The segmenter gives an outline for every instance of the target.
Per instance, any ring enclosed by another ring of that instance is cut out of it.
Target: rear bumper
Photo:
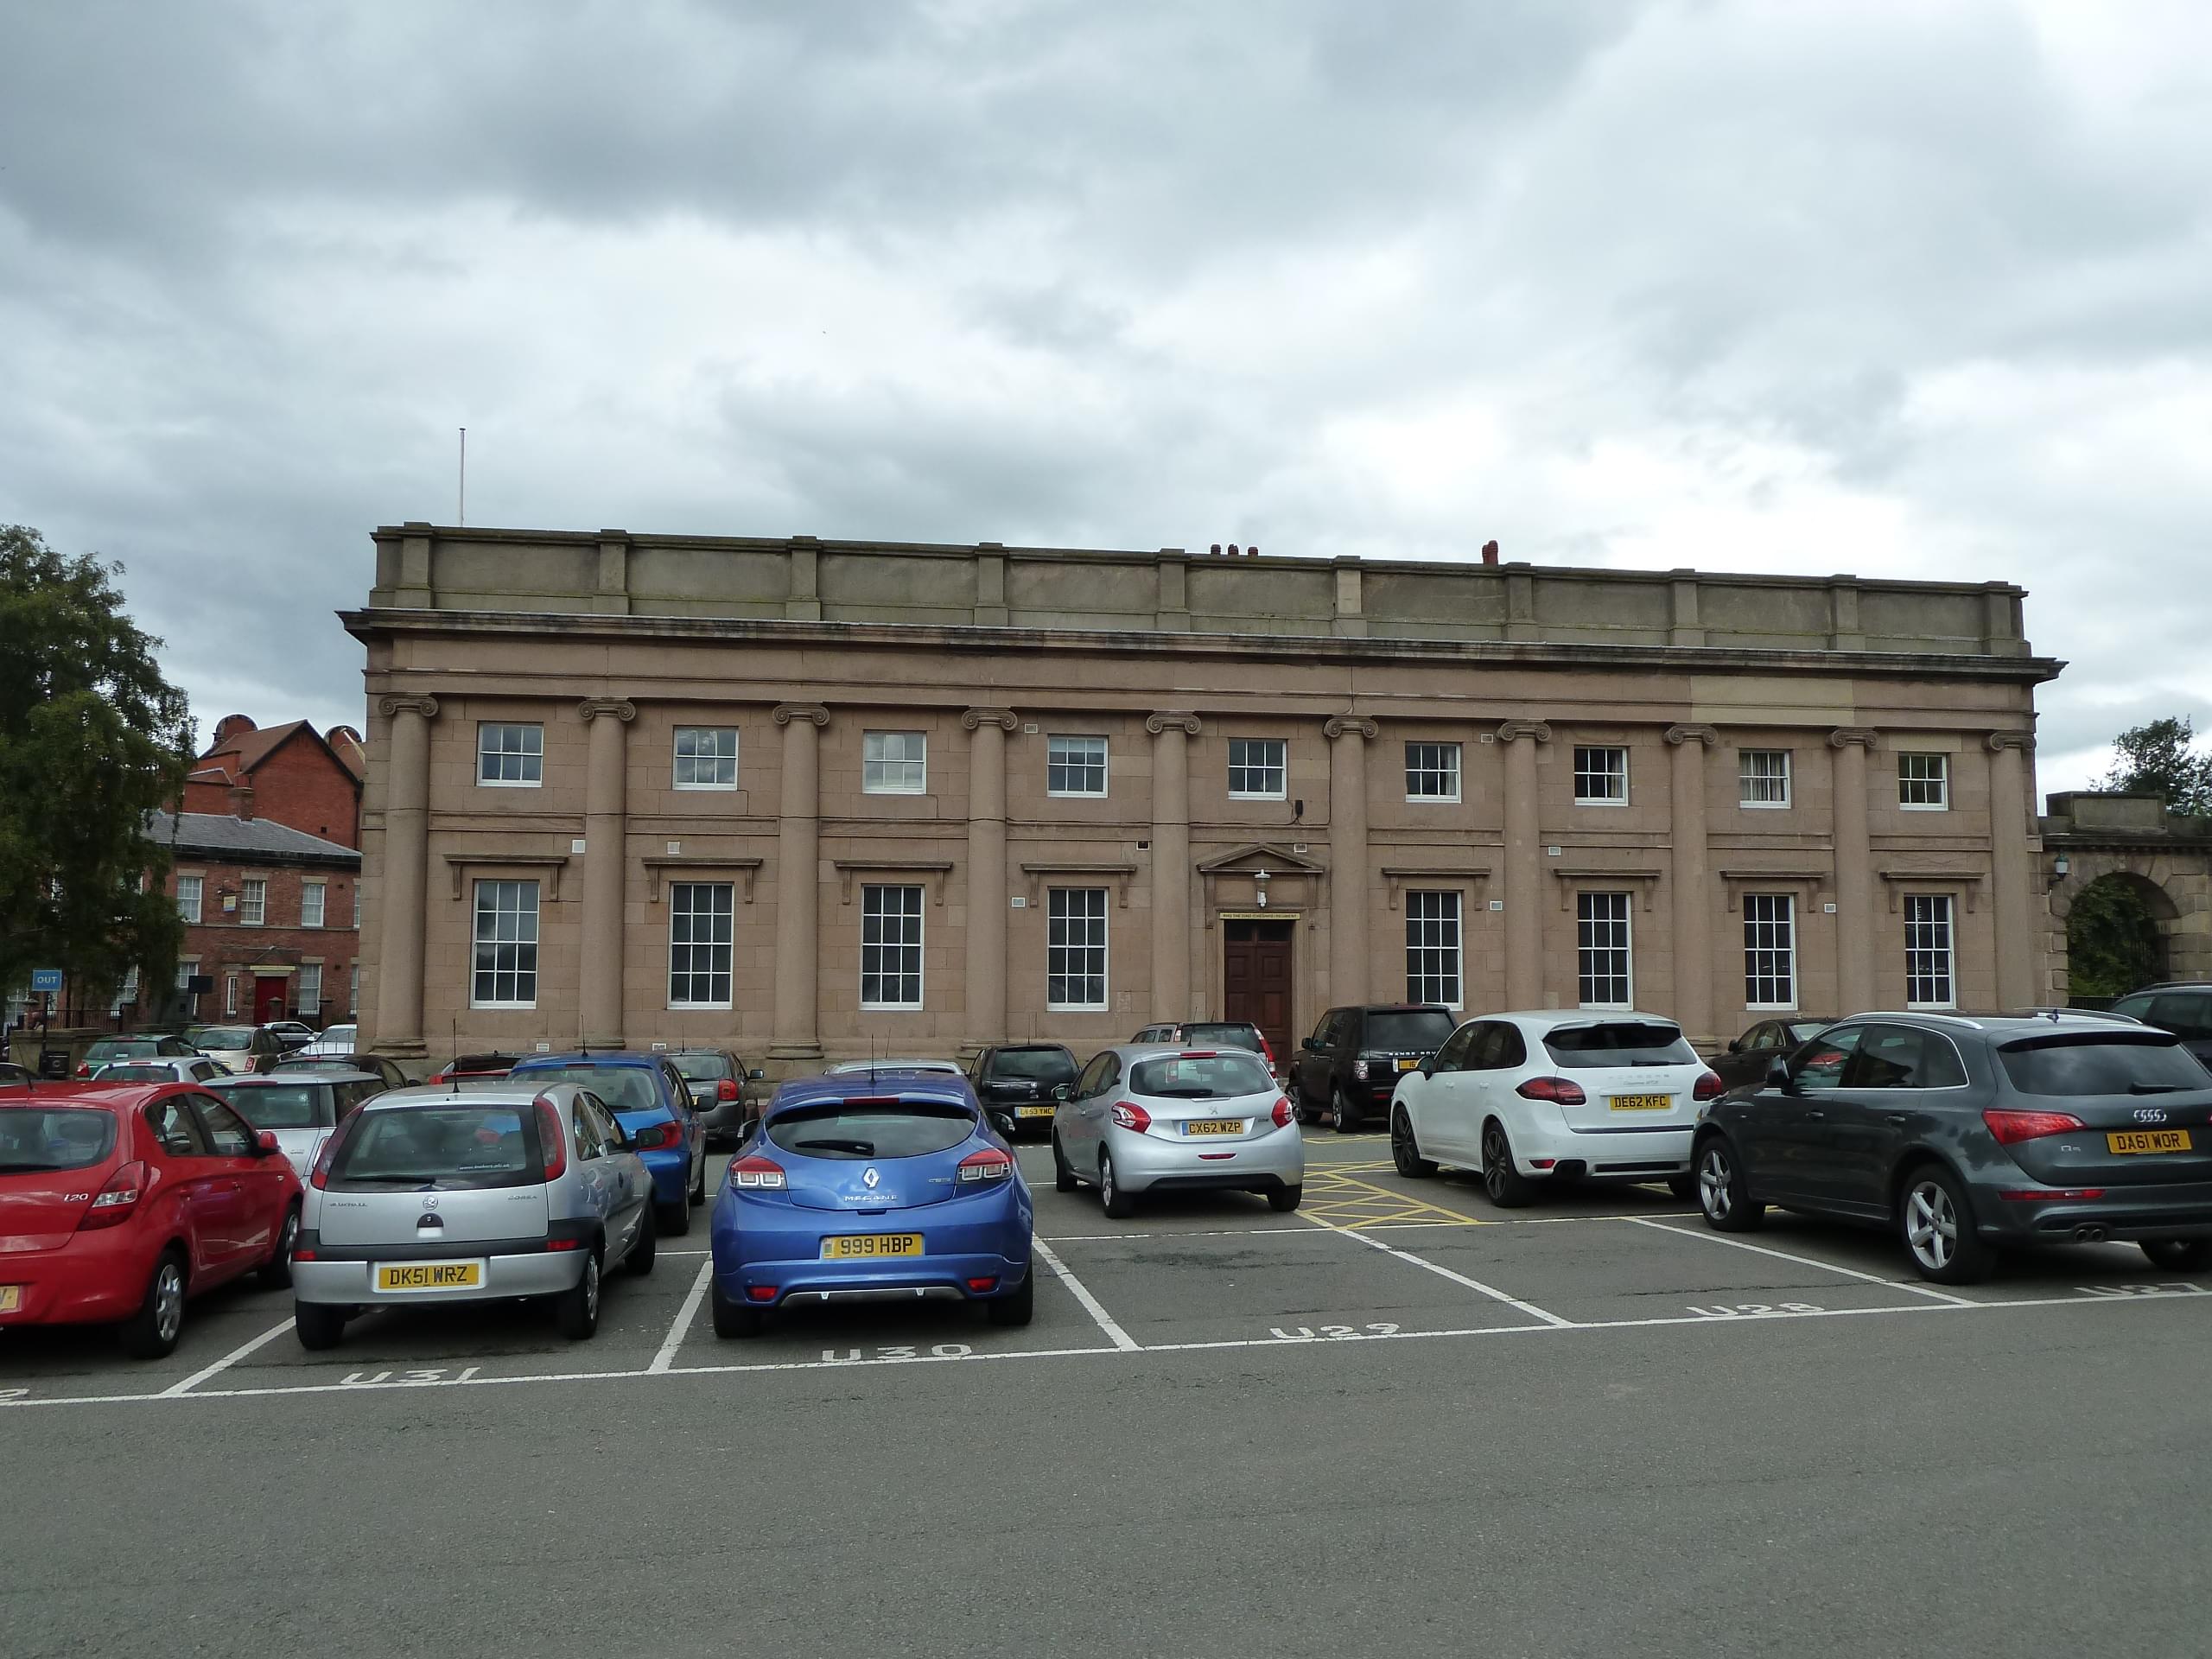
[[[1294,1122],[1255,1139],[1219,1141],[1199,1138],[1175,1141],[1113,1127],[1106,1131],[1106,1144],[1113,1160],[1116,1185],[1130,1192],[1175,1190],[1232,1190],[1272,1192],[1303,1184],[1304,1141]]]
[[[17,1287],[17,1307],[0,1315],[0,1329],[29,1325],[112,1322],[130,1316],[141,1304],[152,1273],[155,1257],[151,1247],[132,1237],[128,1226],[74,1235],[59,1249],[0,1254],[0,1285]]]
[[[369,1261],[294,1262],[292,1274],[296,1300],[306,1303],[365,1306],[438,1305],[449,1302],[506,1300],[555,1294],[571,1289],[582,1276],[586,1253],[582,1249],[516,1255],[472,1255],[465,1243],[440,1256],[439,1260],[484,1262],[481,1284],[467,1288],[379,1292],[373,1288],[375,1263]],[[421,1260],[396,1251],[391,1260]]]
[[[1689,1171],[1693,1141],[1697,1124],[1694,1118],[1663,1124],[1611,1124],[1580,1128],[1569,1124],[1558,1107],[1543,1104],[1507,1127],[1517,1169],[1534,1177],[1569,1173],[1597,1179],[1640,1180]]]
[[[987,1300],[1018,1291],[1030,1271],[1027,1256],[1016,1259],[995,1251],[927,1255],[895,1262],[830,1262],[812,1259],[751,1262],[730,1274],[717,1269],[716,1277],[727,1298],[757,1306],[840,1301],[901,1301],[926,1298]],[[773,1302],[757,1300],[750,1292],[763,1286],[777,1291]],[[969,1280],[995,1280],[988,1291],[970,1290]]]
[[[724,1294],[734,1301],[753,1302],[752,1289],[769,1287],[778,1293],[773,1306],[796,1295],[811,1300],[829,1292],[841,1300],[867,1294],[900,1300],[934,1291],[983,1300],[1017,1289],[1028,1274],[1033,1217],[1026,1194],[1018,1188],[871,1217],[808,1208],[771,1200],[740,1198],[727,1186],[715,1203],[710,1237],[715,1275]],[[833,1235],[920,1233],[925,1254],[914,1257],[836,1261],[822,1259],[823,1240]],[[988,1278],[998,1281],[988,1292],[970,1292],[966,1281]]]
[[[2062,1243],[2073,1241],[2087,1228],[2110,1240],[2127,1242],[2175,1238],[2212,1237],[2212,1185],[2195,1184],[2130,1189],[2107,1188],[2100,1198],[2049,1202],[2003,1198],[1999,1192],[2024,1190],[2031,1183],[2017,1182],[2008,1185],[1977,1185],[1972,1196],[1979,1236],[2005,1243]]]

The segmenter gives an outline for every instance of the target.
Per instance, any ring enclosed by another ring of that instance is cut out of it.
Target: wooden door
[[[289,981],[283,976],[257,976],[255,982],[254,999],[254,1019],[256,1023],[267,1024],[285,1019],[287,1015],[285,1004]]]
[[[1224,920],[1224,977],[1222,1018],[1230,1021],[1249,1020],[1265,1034],[1280,1065],[1287,1065],[1295,1046],[1293,1039],[1293,924],[1287,921]]]

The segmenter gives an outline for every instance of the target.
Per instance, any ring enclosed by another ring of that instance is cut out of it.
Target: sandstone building
[[[369,605],[343,620],[368,650],[363,1022],[387,1049],[726,1042],[790,1072],[829,1055],[943,1053],[1011,1036],[1096,1046],[1166,1016],[1253,1017],[1286,1046],[1335,1002],[1414,997],[1469,1008],[1624,1004],[1675,1014],[1700,1039],[1725,1039],[1770,1008],[2024,1005],[2052,995],[2049,918],[2032,810],[2033,689],[2060,667],[2031,652],[2014,586],[1038,549],[442,528],[380,528]]]

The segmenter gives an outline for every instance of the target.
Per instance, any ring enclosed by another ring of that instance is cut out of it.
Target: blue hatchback
[[[995,1130],[965,1078],[950,1073],[886,1069],[783,1084],[733,1157],[711,1216],[714,1328],[724,1338],[757,1335],[768,1310],[792,1303],[937,1299],[983,1303],[995,1324],[1027,1325],[1033,1308],[1033,1200],[1006,1141]]]
[[[589,1090],[607,1107],[632,1137],[654,1182],[657,1229],[663,1236],[688,1233],[690,1207],[705,1203],[705,1135],[687,1087],[661,1054],[610,1052],[527,1056],[510,1074],[515,1080],[539,1084],[569,1081]]]

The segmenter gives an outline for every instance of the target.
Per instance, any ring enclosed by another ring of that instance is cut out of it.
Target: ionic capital
[[[1878,734],[1872,728],[1846,727],[1832,730],[1827,739],[1830,747],[1840,750],[1854,745],[1871,749],[1878,741]]]
[[[826,727],[830,717],[827,709],[819,704],[794,702],[785,702],[776,705],[772,711],[772,719],[778,726],[786,726],[795,721],[810,721],[818,728]]]
[[[1694,741],[1708,747],[1717,747],[1720,740],[1718,729],[1709,724],[1673,724],[1665,729],[1664,737],[1669,745],[1679,746]]]
[[[380,715],[388,719],[400,713],[419,714],[426,719],[435,719],[441,707],[434,696],[420,695],[416,696],[385,696],[379,698],[378,706]]]
[[[1156,712],[1147,716],[1145,724],[1147,731],[1157,736],[1171,728],[1194,737],[1200,733],[1200,721],[1195,715],[1183,712]]]
[[[986,724],[995,726],[1007,733],[1015,731],[1019,723],[1017,717],[1012,711],[1002,709],[982,707],[970,709],[962,713],[961,722],[963,728],[972,733]]]
[[[1496,735],[1501,742],[1510,743],[1523,737],[1537,743],[1549,742],[1553,734],[1548,721],[1534,720],[1508,720],[1501,722]]]
[[[2024,754],[2032,753],[2036,747],[2036,737],[2031,731],[1997,731],[1987,734],[1985,740],[1987,748],[1993,753],[2007,749],[2017,749]]]
[[[619,698],[585,699],[578,703],[578,714],[588,723],[600,716],[610,716],[625,724],[635,720],[637,711],[634,703],[626,699]]]
[[[1356,735],[1363,740],[1372,741],[1377,736],[1379,728],[1374,720],[1363,716],[1344,715],[1331,717],[1325,724],[1324,732],[1326,738],[1332,740],[1347,735]]]

